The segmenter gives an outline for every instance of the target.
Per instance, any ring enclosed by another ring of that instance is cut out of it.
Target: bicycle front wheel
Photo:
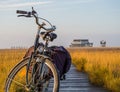
[[[32,84],[34,84],[33,81],[33,74],[32,74],[30,69],[27,76],[28,85],[26,82],[26,74],[27,70],[26,69],[28,62],[30,58],[25,58],[27,59],[24,59],[13,68],[9,74],[5,84],[5,92],[58,92],[59,90],[59,76],[55,66],[54,65],[50,60],[45,58],[43,64],[44,62],[44,67],[45,65],[48,69],[49,67],[49,69],[52,74],[52,78],[50,83],[47,83],[48,82],[51,80],[45,81],[46,82],[48,89],[49,90],[37,90],[35,89],[39,87],[35,87],[37,86]],[[33,60],[38,60],[38,58],[41,59],[41,56],[37,56],[37,59],[32,60],[31,64],[32,69],[35,66],[33,65],[32,64],[34,64],[34,62],[37,62]],[[28,86],[29,83],[29,88]],[[42,58],[44,58],[43,56]]]

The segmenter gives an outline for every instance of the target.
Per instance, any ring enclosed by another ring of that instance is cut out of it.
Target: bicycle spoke
[[[26,59],[22,61],[15,66],[8,76],[7,80],[6,81],[5,88],[5,92],[47,92],[47,90],[51,92],[58,92],[59,84],[58,84],[59,82],[57,72],[54,70],[56,70],[54,66],[49,60],[45,61],[45,65],[41,68],[40,67],[40,63],[36,63],[39,65],[35,67],[32,67],[33,72],[32,70],[32,72],[28,72],[28,83],[26,83],[26,66],[28,62],[29,59],[26,60]],[[50,78],[53,77],[52,85],[50,85],[49,84]],[[50,88],[48,87],[50,86]]]
[[[25,85],[17,81],[10,78],[7,78],[16,84],[20,86],[25,88]]]

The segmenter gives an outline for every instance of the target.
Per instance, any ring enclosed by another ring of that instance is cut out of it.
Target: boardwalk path
[[[70,70],[66,75],[66,80],[61,81],[60,84],[60,91],[58,92],[109,92],[103,88],[98,87],[94,86],[91,84],[90,84],[87,74],[83,73],[77,71],[73,65],[72,65]]]

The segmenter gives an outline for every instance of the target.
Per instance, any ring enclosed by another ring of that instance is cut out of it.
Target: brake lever
[[[16,17],[25,17],[25,15],[19,15]]]
[[[16,17],[33,17],[30,15],[19,15]]]

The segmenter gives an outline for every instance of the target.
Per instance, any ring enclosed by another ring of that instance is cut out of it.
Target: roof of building
[[[88,39],[75,39],[72,41],[88,41]]]

